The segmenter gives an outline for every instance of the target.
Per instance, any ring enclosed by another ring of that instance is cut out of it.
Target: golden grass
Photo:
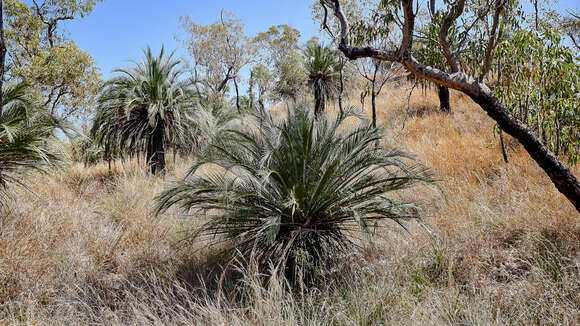
[[[580,221],[575,210],[516,142],[507,136],[510,164],[505,167],[497,139],[492,132],[493,122],[465,96],[452,92],[453,115],[438,114],[435,92],[415,90],[407,107],[407,84],[389,89],[378,100],[378,117],[393,144],[408,150],[437,173],[442,191],[426,188],[403,193],[402,197],[422,203],[425,228],[412,223],[409,234],[394,226],[385,228],[362,257],[353,257],[342,284],[291,296],[281,280],[274,278],[264,287],[254,269],[243,271],[242,288],[235,296],[214,293],[211,283],[214,277],[202,263],[215,258],[198,243],[182,245],[183,231],[193,224],[176,209],[157,219],[151,218],[152,198],[168,179],[180,175],[187,166],[187,160],[168,161],[171,172],[165,179],[148,177],[135,161],[114,164],[111,172],[105,164],[87,168],[74,164],[61,173],[28,177],[29,191],[18,189],[7,209],[0,214],[0,325],[79,325],[96,324],[119,325],[382,325],[503,325],[508,324],[571,325],[580,323]]]

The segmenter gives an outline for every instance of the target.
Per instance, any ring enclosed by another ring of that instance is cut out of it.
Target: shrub
[[[255,261],[262,265],[273,264],[277,270],[284,270],[288,279],[295,280],[299,269],[310,273],[318,266],[359,247],[356,240],[362,235],[367,239],[371,234],[370,225],[381,220],[393,220],[401,225],[404,220],[418,218],[418,210],[414,204],[397,201],[392,195],[395,191],[411,187],[420,182],[429,182],[433,179],[427,168],[415,162],[404,152],[380,145],[381,131],[366,123],[355,129],[344,127],[346,119],[355,115],[351,109],[335,118],[323,117],[315,119],[304,110],[297,109],[281,122],[277,122],[268,114],[261,115],[259,126],[240,128],[222,134],[212,145],[211,153],[197,158],[193,165],[182,179],[174,182],[157,197],[156,210],[158,214],[177,204],[190,213],[205,213],[207,218],[196,234],[201,237],[206,236],[211,244],[224,244],[233,259],[243,256],[243,261]]]

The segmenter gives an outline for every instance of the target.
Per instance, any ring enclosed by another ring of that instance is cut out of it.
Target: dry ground
[[[0,325],[328,325],[569,325],[580,324],[580,220],[578,214],[516,142],[506,136],[510,164],[505,167],[491,120],[466,97],[452,93],[453,115],[437,114],[437,100],[434,91],[415,90],[407,107],[407,85],[386,90],[378,101],[379,120],[394,145],[407,149],[437,173],[441,189],[422,188],[400,195],[422,203],[425,227],[412,223],[409,234],[393,225],[382,231],[362,257],[352,257],[350,271],[340,285],[291,296],[279,280],[272,279],[267,286],[261,286],[255,270],[245,271],[242,289],[235,294],[216,295],[212,280],[215,275],[204,262],[213,259],[201,244],[180,241],[195,221],[184,219],[176,209],[157,219],[150,218],[152,199],[166,180],[147,177],[137,163],[116,164],[110,173],[105,165],[86,169],[76,164],[51,176],[39,175],[26,178],[31,191],[17,190],[15,198],[0,215]],[[170,178],[180,175],[187,165],[184,160],[169,161]]]

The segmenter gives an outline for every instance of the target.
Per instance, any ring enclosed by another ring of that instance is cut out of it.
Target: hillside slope
[[[378,101],[378,117],[393,145],[407,149],[438,174],[440,189],[426,188],[401,194],[404,198],[421,202],[425,228],[414,222],[406,233],[394,224],[378,231],[378,235],[362,257],[353,257],[351,267],[343,285],[292,297],[279,280],[271,280],[267,288],[260,285],[254,271],[246,271],[244,291],[236,296],[214,296],[212,264],[202,264],[213,258],[201,244],[182,241],[196,220],[182,218],[180,211],[174,210],[157,219],[150,218],[152,199],[165,181],[181,174],[188,164],[183,159],[168,160],[170,173],[165,179],[147,177],[136,161],[115,164],[111,172],[103,165],[87,168],[75,165],[49,176],[38,175],[27,177],[28,190],[18,189],[14,200],[0,216],[0,325],[75,325],[98,324],[123,325],[252,325],[343,324],[374,325],[388,324],[425,325],[580,324],[580,221],[574,208],[556,189],[517,142],[506,136],[510,164],[504,165],[498,137],[493,135],[493,122],[465,96],[452,92],[453,115],[438,114],[436,92],[415,90],[407,105],[408,85],[384,90]]]

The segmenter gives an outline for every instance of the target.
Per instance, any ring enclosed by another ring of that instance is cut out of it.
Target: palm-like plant
[[[20,178],[22,174],[32,170],[43,171],[48,166],[52,165],[58,161],[57,153],[46,144],[55,139],[54,132],[60,125],[56,120],[45,111],[35,107],[26,98],[26,85],[20,84],[8,85],[4,84],[2,103],[3,111],[0,117],[0,206],[4,203],[8,195],[7,189],[10,184],[24,185]]]
[[[187,211],[205,212],[209,218],[197,234],[209,236],[212,244],[228,242],[235,251],[262,264],[274,263],[285,267],[286,275],[294,279],[296,263],[304,256],[315,265],[354,247],[357,232],[369,236],[369,223],[390,218],[397,222],[418,217],[414,204],[397,202],[391,194],[396,191],[413,186],[418,182],[431,181],[431,175],[426,168],[410,160],[409,156],[400,151],[375,145],[382,137],[380,131],[368,124],[344,133],[344,121],[351,115],[347,110],[334,119],[320,117],[315,120],[302,109],[290,114],[286,121],[275,123],[268,114],[261,119],[261,127],[230,131],[230,137],[222,137],[213,145],[213,155],[198,158],[184,178],[172,184],[157,197],[156,212],[160,213],[177,204]]]
[[[337,89],[336,80],[339,75],[340,63],[337,52],[329,47],[317,43],[308,45],[305,51],[306,63],[306,67],[308,74],[308,81],[314,92],[315,106],[315,116],[319,117],[319,114],[325,110],[326,101]]]
[[[118,146],[121,150],[138,151],[146,151],[146,162],[150,166],[152,174],[156,174],[165,170],[165,149],[168,144],[187,144],[193,141],[195,127],[190,115],[194,105],[194,95],[189,81],[180,78],[185,71],[179,60],[173,58],[173,52],[166,56],[163,47],[158,56],[154,56],[149,47],[144,51],[145,59],[131,67],[114,70],[119,75],[107,81],[104,86],[98,101],[97,114],[91,132],[92,136],[107,147]]]

